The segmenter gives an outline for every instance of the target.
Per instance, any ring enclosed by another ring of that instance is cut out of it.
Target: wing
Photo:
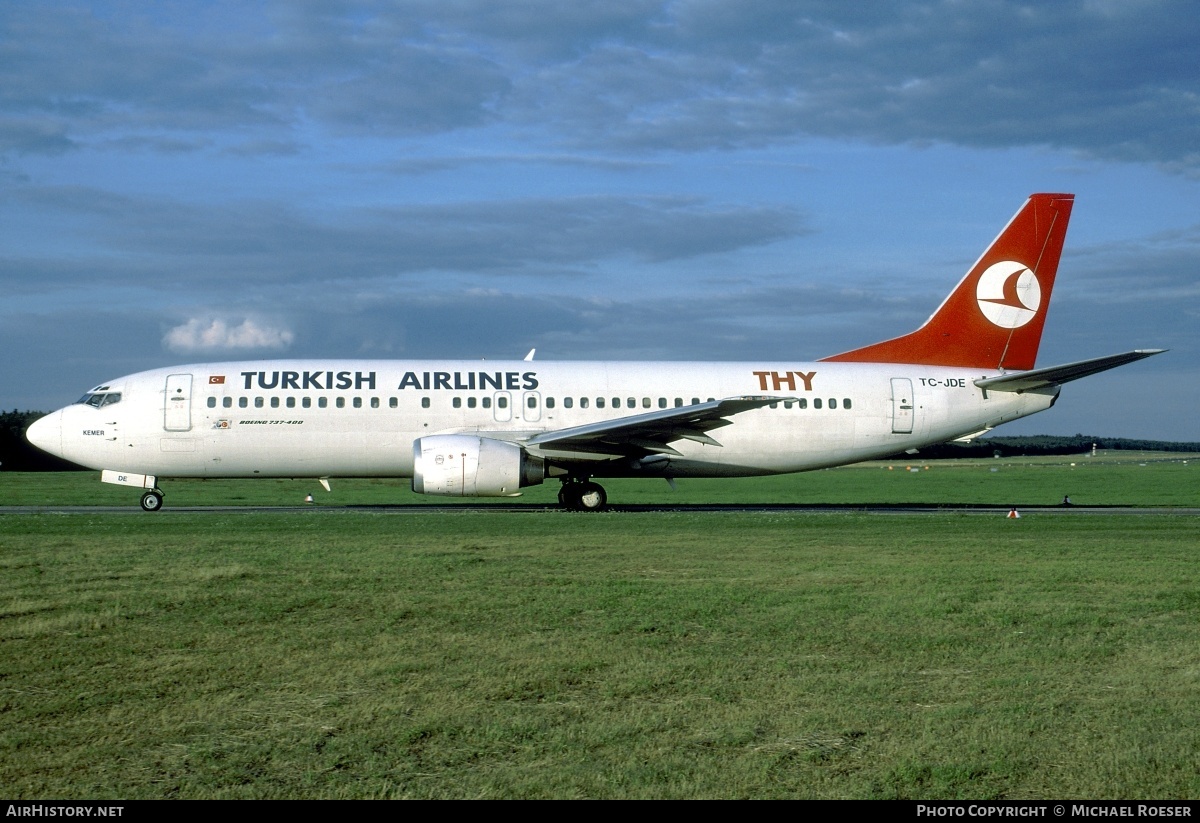
[[[975,385],[986,390],[1005,391],[1018,393],[1054,385],[1058,385],[1148,357],[1166,351],[1161,349],[1139,350],[1057,366],[974,380]]]
[[[539,434],[525,442],[525,447],[543,452],[568,452],[614,456],[638,456],[650,453],[676,455],[682,454],[668,444],[674,441],[684,439],[715,446],[722,446],[707,432],[732,424],[731,416],[775,403],[794,400],[789,397],[757,397],[745,396],[713,401],[618,418]]]

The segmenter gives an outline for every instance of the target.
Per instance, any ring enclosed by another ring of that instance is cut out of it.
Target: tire
[[[603,487],[593,482],[587,482],[580,485],[575,494],[576,508],[581,511],[600,511],[606,506],[607,496]]]
[[[161,509],[163,502],[163,496],[159,491],[147,491],[141,498],[141,507],[144,511],[151,512],[157,511]]]
[[[576,510],[580,508],[579,496],[582,484],[575,482],[563,483],[558,495],[559,504],[570,510]]]

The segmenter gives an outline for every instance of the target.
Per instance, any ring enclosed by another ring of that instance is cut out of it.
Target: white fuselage
[[[535,434],[716,399],[750,396],[780,397],[778,404],[741,413],[711,433],[720,446],[683,439],[672,444],[681,455],[655,455],[637,460],[529,449],[551,465],[581,467],[592,476],[717,477],[795,472],[854,462],[962,437],[1048,408],[1057,397],[1058,387],[1023,393],[982,391],[972,381],[997,372],[934,366],[828,362],[788,363],[279,360],[196,364],[144,372],[111,381],[93,391],[121,398],[98,407],[79,403],[57,411],[41,425],[39,437],[61,437],[53,451],[85,467],[163,477],[411,477],[414,440],[430,435],[466,432],[519,444]]]

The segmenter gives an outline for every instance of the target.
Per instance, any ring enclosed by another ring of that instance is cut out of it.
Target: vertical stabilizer
[[[1074,199],[1072,194],[1034,193],[925,324],[910,334],[823,359],[836,362],[877,362],[1013,370],[1033,369]]]

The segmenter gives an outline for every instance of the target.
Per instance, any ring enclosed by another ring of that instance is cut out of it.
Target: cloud
[[[499,4],[485,0],[442,0],[401,4],[183,4],[180,14],[134,15],[115,7],[100,15],[37,2],[0,8],[0,27],[10,31],[0,55],[0,150],[59,153],[83,146],[91,136],[135,132],[179,146],[157,132],[238,131],[248,147],[297,144],[311,125],[329,134],[396,138],[449,133],[498,125],[536,135],[547,145],[650,152],[791,144],[805,135],[891,144],[946,143],[971,147],[1050,146],[1098,158],[1155,163],[1174,173],[1200,174],[1196,124],[1200,118],[1200,69],[1192,45],[1200,39],[1200,18],[1168,2],[1015,4],[998,0],[860,4],[775,0],[687,0],[609,4],[549,0]]]
[[[474,167],[527,166],[538,169],[543,169],[557,166],[574,169],[625,172],[643,172],[667,166],[664,162],[620,157],[607,157],[585,154],[523,154],[494,155],[480,153],[460,156],[440,156],[403,158],[383,165],[384,170],[399,175],[420,175]]]
[[[560,138],[581,145],[607,145],[643,150],[725,148],[786,144],[803,135],[895,144],[941,142],[974,147],[1053,146],[1104,158],[1184,167],[1197,164],[1196,123],[1200,108],[1200,69],[1186,56],[1200,31],[1197,21],[1180,19],[1173,5],[1153,2],[1103,8],[1083,1],[1031,6],[1003,2],[859,4],[682,0],[619,39],[595,38],[574,59],[540,65],[517,83],[506,105],[509,118],[552,124]]]
[[[232,325],[230,321],[220,318],[206,319],[194,318],[181,325],[169,330],[163,337],[163,345],[173,352],[184,353],[228,352],[239,350],[285,350],[292,344],[295,335],[289,329],[275,326],[260,320],[246,318],[238,325]]]
[[[318,215],[279,201],[230,201],[219,209],[165,198],[120,195],[87,187],[28,187],[13,195],[15,204],[45,211],[78,226],[73,237],[93,239],[94,247],[74,258],[75,278],[94,284],[107,277],[128,277],[105,262],[117,251],[144,269],[155,266],[174,275],[160,287],[179,290],[179,281],[236,284],[244,291],[286,282],[289,286],[402,278],[434,272],[560,274],[565,266],[589,266],[603,260],[626,259],[655,262],[680,260],[762,246],[810,232],[799,211],[785,206],[724,204],[683,196],[622,196],[534,197],[441,204],[356,206]],[[21,260],[0,258],[0,279],[21,269]]]
[[[454,290],[425,288],[416,293],[355,297],[339,294],[290,304],[288,312],[305,331],[305,341],[293,356],[318,357],[332,354],[463,359],[518,359],[535,345],[542,360],[802,360],[828,355],[916,328],[939,302],[938,293],[900,306],[884,306],[878,298],[848,292],[837,285],[810,286],[776,286],[712,292],[697,290],[675,294],[668,300],[648,300],[632,294],[598,299],[569,294],[524,294],[498,289]]]
[[[0,158],[9,153],[18,154],[33,154],[56,155],[70,151],[78,146],[66,134],[66,126],[60,122],[54,122],[44,118],[26,117],[20,118],[0,116]]]

